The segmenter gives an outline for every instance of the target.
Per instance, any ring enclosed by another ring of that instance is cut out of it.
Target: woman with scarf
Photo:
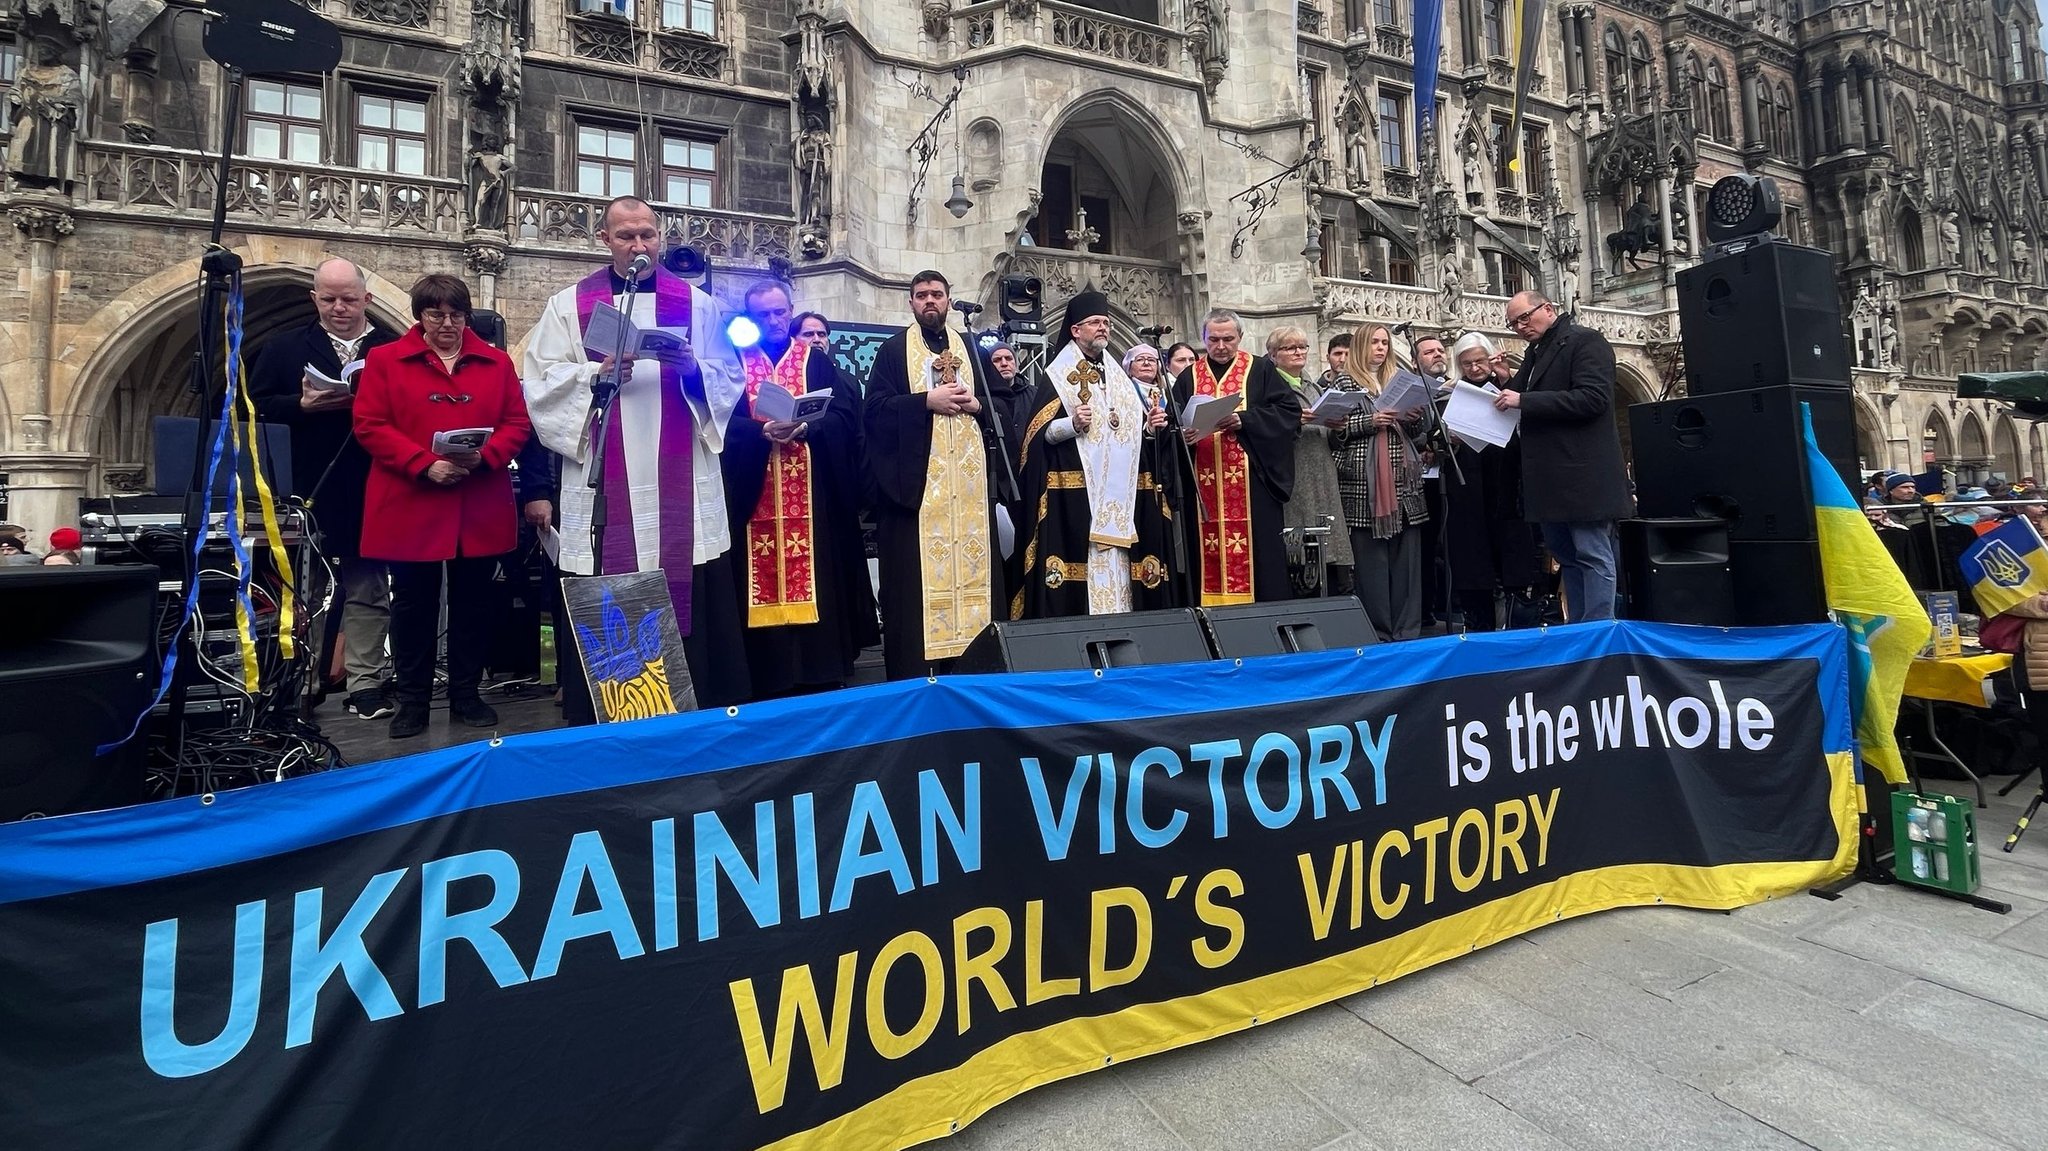
[[[1353,553],[1327,426],[1310,423],[1310,412],[1321,390],[1305,380],[1309,343],[1304,329],[1285,325],[1269,333],[1265,351],[1284,381],[1301,398],[1302,428],[1295,449],[1295,487],[1284,509],[1290,569],[1296,574],[1295,588],[1297,595],[1349,594]],[[1322,543],[1322,571],[1306,570],[1303,528],[1328,527]]]
[[[1420,634],[1422,601],[1422,533],[1415,529],[1428,520],[1419,454],[1410,436],[1420,427],[1421,412],[1394,414],[1365,407],[1351,414],[1331,435],[1343,512],[1351,530],[1355,590],[1382,641],[1417,638]],[[1368,323],[1357,330],[1353,344],[1356,372],[1339,380],[1339,387],[1359,388],[1377,397],[1398,370],[1391,352],[1391,332],[1385,325]]]

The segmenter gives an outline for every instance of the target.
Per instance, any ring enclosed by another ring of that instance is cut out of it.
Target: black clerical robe
[[[929,333],[914,325],[880,344],[867,382],[864,409],[866,467],[875,484],[873,512],[879,563],[881,626],[886,675],[892,680],[945,672],[958,655],[933,655],[928,649],[927,616],[939,615],[958,632],[964,631],[963,620],[982,617],[957,615],[969,599],[990,619],[999,618],[1006,600],[996,518],[1003,463],[994,450],[991,420],[995,417],[984,360],[970,350],[961,369],[963,381],[971,375],[982,410],[977,415],[941,416],[929,411],[923,391],[913,389],[909,366],[909,339],[920,339],[928,355],[949,347],[944,333]],[[968,419],[981,437],[986,490],[979,513],[988,527],[980,538],[925,538],[921,525],[937,423]],[[976,585],[927,590],[924,577],[927,553],[943,550],[976,572]]]
[[[804,359],[804,392],[833,392],[827,414],[807,426],[803,436],[810,480],[810,576],[817,622],[745,626],[744,639],[754,699],[763,699],[845,684],[861,650],[879,642],[875,603],[862,545],[860,522],[862,418],[858,390],[842,384],[829,351],[813,351]],[[760,507],[773,445],[744,397],[731,422],[721,457],[735,554],[748,550],[749,525]],[[737,610],[742,620],[749,620],[748,557],[742,555]],[[762,346],[761,351],[778,364],[787,349]]]
[[[1210,438],[1220,446],[1233,439],[1250,465],[1249,512],[1253,596],[1261,602],[1293,598],[1282,532],[1285,505],[1292,493],[1294,481],[1294,445],[1300,434],[1300,400],[1267,358],[1251,356],[1240,392],[1246,397],[1240,412],[1241,426],[1234,432],[1215,432]],[[1191,573],[1201,589],[1203,543],[1222,544],[1214,531],[1214,509],[1205,506],[1203,516],[1185,515],[1180,526],[1186,535]],[[1199,361],[1175,379],[1174,394],[1177,410],[1184,410],[1204,361]],[[1215,477],[1206,475],[1198,454],[1195,479],[1198,492]],[[1233,364],[1207,364],[1218,381],[1227,378]]]
[[[1020,569],[1010,604],[1011,618],[1026,619],[1091,614],[1087,558],[1092,542],[1093,510],[1078,438],[1053,441],[1054,424],[1072,416],[1049,374],[1040,382],[1026,411],[1021,471]],[[1171,486],[1183,456],[1170,428],[1156,435],[1143,432],[1142,424],[1132,522],[1137,539],[1127,548],[1131,610],[1153,610],[1185,605],[1184,582],[1175,567],[1174,516],[1167,493],[1188,490]],[[1097,421],[1105,419],[1105,405],[1092,403]],[[1131,386],[1118,375],[1119,386]],[[1143,412],[1143,400],[1133,406]]]

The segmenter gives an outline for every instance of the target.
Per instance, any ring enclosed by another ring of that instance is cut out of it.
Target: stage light
[[[1710,242],[1717,244],[1743,237],[1769,233],[1776,227],[1782,214],[1779,192],[1773,179],[1741,173],[1720,178],[1709,190],[1706,208],[1706,233]]]
[[[727,324],[726,332],[730,345],[737,350],[748,350],[759,344],[762,334],[758,325],[748,316],[740,315],[732,318]]]
[[[1001,286],[1000,318],[1004,329],[1013,334],[1037,334],[1043,332],[1043,283],[1037,276],[1010,275],[1003,278]]]
[[[977,342],[984,351],[992,350],[1001,343],[1001,336],[999,330],[991,328],[980,331],[977,336]]]

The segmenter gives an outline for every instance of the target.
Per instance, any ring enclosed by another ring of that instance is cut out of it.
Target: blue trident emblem
[[[1979,559],[1987,577],[1997,586],[2007,588],[2020,587],[2030,575],[2028,566],[2008,544],[2001,540],[1989,541]]]

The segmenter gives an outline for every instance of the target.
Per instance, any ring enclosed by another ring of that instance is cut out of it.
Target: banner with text
[[[19,1147],[623,1147],[896,1149],[946,1133],[1032,1086],[1271,1021],[1564,917],[1643,902],[1729,908],[1845,875],[1856,853],[1845,642],[1834,625],[1736,631],[1618,622],[1265,659],[1079,673],[943,678],[486,743],[190,801],[0,827],[0,1123]]]

